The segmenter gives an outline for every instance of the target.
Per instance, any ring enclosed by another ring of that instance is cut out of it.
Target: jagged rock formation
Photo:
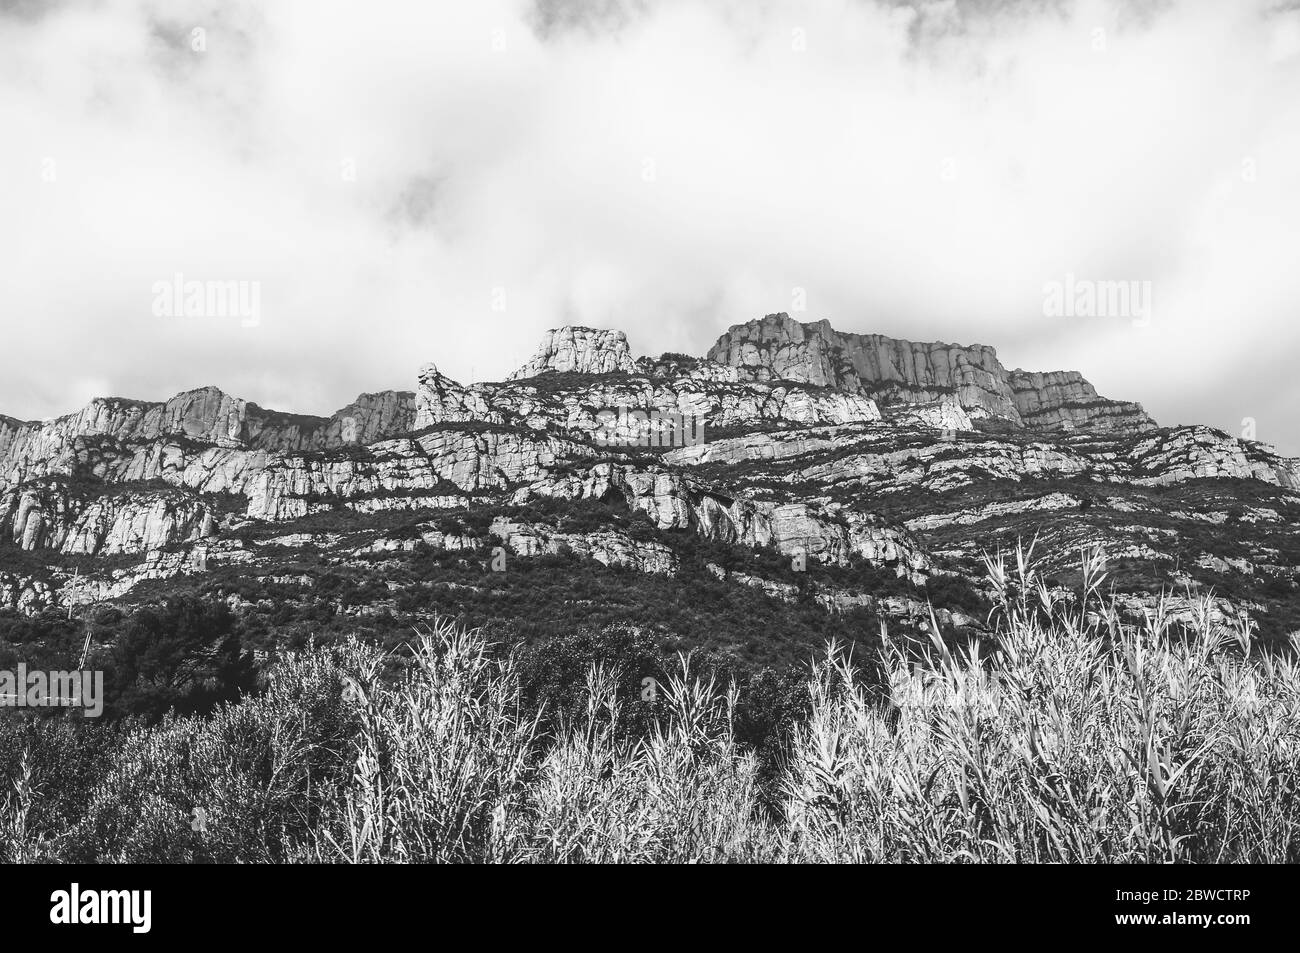
[[[152,442],[170,438],[219,447],[286,452],[312,452],[352,444],[364,444],[412,429],[415,417],[414,393],[389,391],[363,395],[328,418],[270,412],[253,403],[231,397],[213,386],[182,393],[162,403],[113,398],[95,399],[80,411],[48,422],[23,422],[0,417],[0,486],[62,471],[79,447],[103,438],[123,444]]]
[[[1198,479],[1252,480],[1290,490],[1300,489],[1300,461],[1278,457],[1259,446],[1204,427],[1175,428],[1150,437],[1049,443],[954,433],[952,442],[940,439],[922,444],[899,443],[888,430],[863,427],[822,428],[721,439],[667,453],[664,460],[679,465],[725,464],[730,466],[761,461],[783,461],[781,475],[788,482],[812,482],[824,487],[856,486],[878,494],[920,488],[937,493],[992,478],[1014,481],[1051,476],[1068,478],[1086,475],[1090,480],[1139,486],[1170,485]],[[765,471],[752,465],[746,469],[755,480]]]
[[[489,531],[516,555],[526,557],[542,554],[557,554],[566,550],[594,560],[606,566],[629,568],[642,572],[657,574],[669,574],[676,571],[678,564],[676,556],[668,546],[653,541],[635,540],[623,533],[606,531],[582,534],[556,532],[550,527],[534,524],[523,524],[500,520],[493,523]]]
[[[1098,395],[1094,387],[1075,371],[1027,372],[1017,369],[1008,376],[1022,423],[1028,428],[1036,430],[1081,430],[1103,432],[1136,433],[1154,429],[1155,423],[1137,403],[1108,400]]]
[[[490,410],[482,394],[475,389],[467,388],[441,374],[431,362],[420,369],[415,399],[415,411],[414,428],[421,429],[436,424],[449,422],[482,421],[501,423],[501,417]]]
[[[523,378],[510,383],[463,386],[439,373],[432,364],[422,368],[416,395],[416,427],[470,421],[513,424],[532,429],[554,428],[589,435],[603,428],[600,411],[635,411],[688,417],[702,422],[710,431],[771,422],[810,424],[862,422],[881,419],[876,403],[863,395],[832,392],[784,383],[774,384],[735,381],[733,370],[701,362],[688,368],[682,377],[665,377],[675,366],[642,361],[635,374],[593,375],[558,387],[546,379]],[[626,434],[629,443],[636,444],[636,434]]]
[[[880,336],[837,332],[826,320],[804,325],[783,313],[729,328],[707,355],[712,360],[736,367],[742,375],[755,380],[791,380],[870,394],[883,404],[937,401],[950,394],[973,418],[996,417],[1032,429],[1096,429],[1135,432],[1156,426],[1138,405],[1105,400],[1076,372],[1036,374],[1021,371],[1007,372],[991,347],[912,342]]]
[[[724,495],[703,481],[667,471],[641,471],[612,464],[598,464],[582,474],[537,481],[517,491],[513,499],[517,504],[537,496],[597,500],[608,499],[612,492],[621,495],[632,510],[647,513],[659,529],[690,529],[709,539],[750,547],[771,545],[784,554],[804,553],[809,559],[846,566],[854,555],[899,569],[900,574],[918,574],[929,568],[929,560],[905,531],[881,527],[866,514],[838,506],[801,503],[777,505]]]
[[[38,610],[51,603],[51,591],[49,585],[42,581],[6,572],[0,572],[0,610],[7,610],[30,613]]]
[[[953,393],[961,405],[976,416],[994,415],[1019,422],[1013,394],[993,348],[977,345],[969,347],[897,340],[880,335],[843,334],[834,330],[826,320],[804,325],[783,313],[729,328],[709,352],[709,359],[737,367],[742,374],[756,380],[792,380],[853,392],[869,392],[883,403],[939,400]]]
[[[888,407],[887,420],[896,426],[911,425],[934,429],[945,432],[969,431],[974,429],[974,424],[964,408],[952,397],[938,401],[928,402],[898,403]]]
[[[633,371],[634,367],[626,336],[623,332],[566,326],[549,332],[535,356],[523,366],[509,376],[508,380],[517,380],[536,376],[549,372],[574,372],[592,374]]]
[[[24,551],[47,547],[64,553],[95,556],[148,552],[180,542],[189,542],[215,535],[218,523],[212,510],[202,502],[177,493],[111,493],[90,500],[73,493],[65,486],[53,482],[44,486],[30,486],[0,494],[0,530]]]
[[[0,417],[0,609],[20,612],[130,598],[144,582],[232,572],[310,591],[316,578],[286,555],[309,550],[333,571],[410,557],[423,547],[479,559],[485,547],[504,547],[512,559],[557,556],[663,577],[700,567],[692,539],[709,548],[708,575],[760,598],[813,604],[835,613],[862,610],[917,628],[929,624],[928,594],[977,578],[979,552],[1035,535],[1056,554],[1101,544],[1118,560],[1151,568],[1180,583],[1243,578],[1281,593],[1300,572],[1300,462],[1207,427],[1158,428],[1137,404],[1103,399],[1078,372],[1006,371],[991,347],[909,342],[772,316],[727,330],[705,359],[676,354],[634,358],[622,332],[566,327],[549,332],[536,356],[504,382],[463,385],[426,363],[413,390],[365,394],[327,418],[276,413],[208,386],[156,403],[106,397],[48,423]],[[755,553],[810,567],[807,585],[755,568]],[[967,606],[939,607],[940,624],[979,629]],[[918,589],[901,594],[879,589],[865,567]],[[76,570],[39,558],[55,551],[79,563]],[[347,612],[395,610],[382,600]],[[734,551],[750,555],[733,565],[717,553]]]

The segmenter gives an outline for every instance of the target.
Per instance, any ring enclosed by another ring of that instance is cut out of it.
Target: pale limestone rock
[[[974,430],[974,424],[964,408],[954,398],[946,398],[941,400],[921,403],[901,403],[888,406],[887,418],[890,424],[920,426],[953,433]]]
[[[798,386],[747,382],[721,383],[692,378],[664,381],[641,376],[630,376],[624,379],[594,381],[586,386],[557,393],[540,393],[528,379],[512,385],[484,388],[491,409],[539,429],[549,424],[571,431],[593,433],[601,428],[600,411],[639,411],[678,416],[701,422],[705,431],[776,421],[803,424],[822,424],[873,421],[881,418],[874,401],[862,395],[813,390]]]
[[[509,376],[508,381],[533,377],[549,372],[575,372],[589,374],[601,374],[615,372],[632,372],[635,368],[624,331],[602,330],[583,327],[567,326],[549,331],[533,358]]]
[[[605,531],[583,534],[568,534],[559,532],[548,526],[513,522],[499,518],[490,526],[490,532],[516,555],[525,557],[559,553],[567,549],[576,555],[590,558],[605,565],[630,568],[641,572],[664,575],[674,573],[677,568],[676,556],[669,547],[655,541],[637,541],[622,533],[614,531]]]
[[[804,325],[783,313],[729,328],[709,352],[710,359],[737,367],[753,379],[785,379],[832,387],[852,392],[868,392],[882,402],[937,400],[952,393],[973,416],[998,416],[1019,423],[1019,417],[1005,371],[992,348],[980,345],[967,347],[938,343],[918,343],[874,335],[850,334],[835,331],[826,320]]]
[[[421,429],[433,425],[448,422],[479,421],[502,423],[502,415],[492,412],[482,394],[464,386],[441,374],[433,363],[428,363],[420,369],[415,401],[416,411],[414,425],[415,429]]]
[[[971,484],[976,476],[1019,481],[1037,475],[1077,476],[1086,473],[1096,480],[1143,485],[1173,484],[1207,476],[1252,479],[1290,489],[1300,489],[1300,460],[1281,458],[1256,443],[1239,439],[1206,427],[1173,428],[1116,445],[1094,441],[1083,444],[1011,441],[988,435],[963,438],[958,451],[941,439],[922,446],[899,446],[887,427],[843,427],[758,434],[720,440],[665,453],[665,462],[677,465],[795,460],[806,455],[808,463],[783,477],[793,483],[815,482],[826,488],[849,484],[886,493],[917,486],[938,492]],[[826,451],[833,449],[839,453],[828,460]]]
[[[364,395],[329,418],[281,414],[229,396],[212,386],[179,394],[162,404],[118,399],[95,399],[79,412],[46,422],[21,423],[8,418],[0,418],[0,488],[55,474],[71,474],[74,462],[106,443],[141,445],[166,441],[176,443],[183,440],[218,448],[290,452],[313,452],[350,444],[362,444],[412,430],[415,418],[414,395],[408,392],[383,392]]]
[[[174,494],[140,493],[112,493],[88,500],[77,497],[58,485],[31,487],[0,493],[0,531],[23,549],[51,548],[65,553],[96,556],[144,552],[215,535],[217,523],[208,508],[201,502]]]
[[[1156,425],[1139,404],[1109,400],[1098,395],[1094,387],[1075,371],[1027,372],[1017,369],[1012,371],[1009,378],[1015,397],[1017,407],[1026,426],[1037,430],[1078,430],[1131,433],[1154,429]]]
[[[783,313],[729,328],[709,352],[709,359],[736,367],[744,377],[755,380],[784,379],[828,386],[845,391],[870,393],[882,405],[935,402],[951,398],[973,418],[995,417],[1035,430],[1073,429],[1135,433],[1156,427],[1139,405],[1107,400],[1076,372],[1031,373],[1004,369],[992,347],[913,342],[881,336],[838,332],[826,321],[803,324]]]
[[[1003,503],[991,503],[977,509],[960,510],[946,513],[929,514],[906,521],[904,526],[911,532],[927,532],[953,525],[971,525],[988,520],[1027,513],[1078,511],[1081,501],[1078,497],[1062,493],[1051,493],[1035,499],[1010,501]]]
[[[720,494],[706,484],[671,472],[649,472],[602,462],[580,476],[569,476],[536,482],[516,492],[512,501],[518,504],[538,495],[572,499],[608,499],[611,493],[620,494],[632,509],[647,513],[659,529],[691,529],[706,538],[749,546],[772,545],[789,556],[803,550],[810,559],[844,565],[853,553],[871,561],[898,566],[903,574],[923,573],[929,569],[929,561],[921,548],[904,532],[874,525],[865,515],[841,507],[800,504],[778,505]]]
[[[824,323],[805,325],[777,316],[728,331],[711,360],[631,358],[622,334],[578,329],[555,331],[528,370],[618,375],[559,381],[527,377],[501,384],[459,385],[427,365],[414,392],[367,393],[329,418],[282,414],[204,387],[159,404],[105,398],[52,422],[30,424],[0,416],[0,534],[18,546],[94,555],[144,553],[141,566],[77,584],[88,593],[114,599],[143,580],[256,558],[241,547],[227,547],[212,500],[250,520],[288,520],[340,506],[363,513],[420,508],[461,509],[475,493],[523,502],[534,496],[605,499],[614,493],[662,529],[690,530],[710,539],[808,554],[811,561],[846,565],[855,555],[919,582],[932,570],[927,552],[911,534],[1027,513],[1062,513],[1082,502],[1065,493],[919,517],[898,528],[829,500],[844,489],[880,496],[910,488],[942,493],[980,480],[1085,475],[1096,482],[1150,486],[1210,477],[1250,479],[1300,491],[1300,463],[1210,428],[1155,429],[1138,405],[1105,400],[1075,372],[1005,372],[990,348],[922,345],[875,336],[840,335]],[[705,443],[668,450],[655,466],[607,452],[593,441],[600,409],[635,409],[702,418]],[[516,551],[554,552],[564,547],[603,562],[650,572],[675,572],[672,551],[610,531],[580,534],[535,525],[519,530]],[[679,468],[739,463],[748,477],[776,476],[757,498],[695,478]],[[16,581],[0,579],[0,606],[41,606],[54,598],[39,580]],[[819,589],[819,602],[842,609],[862,604],[863,593]],[[450,549],[478,544],[425,527],[423,541]],[[1111,554],[1167,559],[1144,543],[1127,543]],[[1034,441],[1006,438],[1006,424],[1053,432]],[[397,551],[416,541],[376,538],[370,551]],[[1282,522],[1279,511],[1251,508],[1242,520]],[[1174,517],[1224,523],[1228,514],[1169,512]],[[885,614],[915,619],[914,605],[881,604]],[[980,417],[1005,420],[995,434],[973,429]],[[723,428],[756,431],[716,441],[710,433]],[[1114,510],[1141,510],[1121,500]]]
[[[49,586],[44,581],[6,572],[0,572],[0,609],[5,609],[25,614],[33,614],[52,604],[53,597]]]

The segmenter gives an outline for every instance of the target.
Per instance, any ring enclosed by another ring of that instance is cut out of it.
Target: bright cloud
[[[1276,2],[827,2],[351,3],[293,0],[212,5],[171,0],[43,3],[0,1],[0,291],[6,336],[0,355],[0,412],[28,418],[64,413],[98,392],[153,398],[210,382],[271,407],[327,414],[363,390],[413,386],[415,366],[432,359],[454,377],[499,378],[526,358],[544,329],[568,322],[625,328],[637,352],[704,351],[726,326],[782,309],[847,330],[996,345],[1008,366],[1081,369],[1106,395],[1141,401],[1162,423],[1208,422],[1235,433],[1252,416],[1260,438],[1300,454],[1299,387],[1288,366],[1298,344],[1300,191],[1300,10]],[[180,273],[190,280],[260,282],[262,319],[254,328],[228,317],[157,317],[151,287]],[[1067,278],[1151,282],[1152,321],[1045,316],[1044,285]]]

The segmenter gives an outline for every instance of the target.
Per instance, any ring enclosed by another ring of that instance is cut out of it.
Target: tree
[[[207,712],[221,702],[235,699],[256,688],[256,667],[251,653],[243,651],[240,627],[226,604],[188,594],[169,598],[163,606],[139,608],[127,619],[112,651],[113,687],[109,701],[115,714],[139,714],[155,719],[172,710],[182,713]]]

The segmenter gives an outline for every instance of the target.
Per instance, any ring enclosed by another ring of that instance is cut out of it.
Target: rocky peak
[[[178,394],[147,414],[143,428],[145,436],[152,438],[160,434],[174,434],[227,446],[240,444],[244,435],[244,426],[248,410],[248,402],[231,396],[215,386],[206,386]],[[156,422],[151,418],[156,414]]]
[[[625,333],[617,330],[605,330],[574,326],[565,326],[548,332],[535,355],[524,365],[509,376],[507,380],[518,380],[537,376],[551,371],[596,374],[615,372],[633,373],[635,367]]]
[[[358,517],[409,511],[420,541],[434,547],[476,549],[490,543],[466,528],[438,529],[446,515],[498,507],[491,533],[517,556],[567,552],[648,572],[673,572],[683,529],[748,551],[760,545],[846,567],[861,559],[922,584],[931,573],[961,575],[977,553],[1040,527],[1062,541],[1106,543],[1119,557],[1179,564],[1181,540],[1225,539],[1204,561],[1251,552],[1261,561],[1289,561],[1278,576],[1288,587],[1297,567],[1285,540],[1293,535],[1300,464],[1210,428],[1158,429],[1137,404],[1108,400],[1076,371],[1036,372],[1004,369],[993,349],[837,332],[826,320],[804,324],[781,313],[729,329],[705,358],[673,353],[633,360],[624,333],[576,327],[551,330],[536,356],[509,381],[463,385],[428,364],[420,369],[416,390],[367,393],[328,417],[274,411],[207,386],[158,402],[105,397],[59,419],[31,423],[0,416],[0,543],[10,560],[0,564],[0,604],[25,610],[126,595],[138,582],[206,571],[209,561],[274,581],[295,563],[284,551],[307,545],[326,547],[342,566],[357,552],[412,551],[418,538],[389,516],[371,526]],[[619,498],[654,525],[629,528],[618,505],[590,508],[601,520],[577,529],[561,515],[503,513],[542,497],[607,504]],[[710,563],[718,579],[801,599],[801,588]],[[22,555],[36,549],[110,561],[77,570]],[[310,521],[273,537],[266,523]],[[878,596],[846,589],[846,605]],[[1165,526],[1171,521],[1190,528],[1183,538]],[[1154,532],[1142,513],[1162,514]]]
[[[972,419],[997,418],[1028,429],[1089,429],[1136,432],[1156,426],[1139,405],[1105,399],[1077,372],[1036,373],[1006,370],[992,347],[977,344],[966,346],[937,342],[915,342],[878,335],[838,332],[825,320],[803,324],[781,313],[729,328],[707,354],[711,360],[736,367],[743,378],[753,380],[785,379],[869,394],[883,406],[894,404],[933,403],[953,399]]]
[[[980,345],[966,347],[942,343],[919,343],[879,335],[837,332],[826,320],[804,324],[781,312],[728,329],[709,352],[710,359],[738,367],[753,379],[781,378],[837,388],[852,392],[869,392],[881,403],[931,402],[954,393],[962,406],[975,417],[997,416],[1019,423],[1019,416],[1006,374],[993,348]]]
[[[1111,400],[1099,395],[1093,385],[1075,371],[1028,372],[1018,369],[1011,372],[1008,379],[1014,393],[1016,405],[1026,427],[1044,430],[1073,430],[1135,432],[1156,428],[1156,423],[1138,403]]]
[[[420,368],[415,401],[415,429],[421,429],[437,423],[478,420],[500,422],[500,416],[490,409],[482,394],[455,381],[441,373],[433,363],[429,363]]]

